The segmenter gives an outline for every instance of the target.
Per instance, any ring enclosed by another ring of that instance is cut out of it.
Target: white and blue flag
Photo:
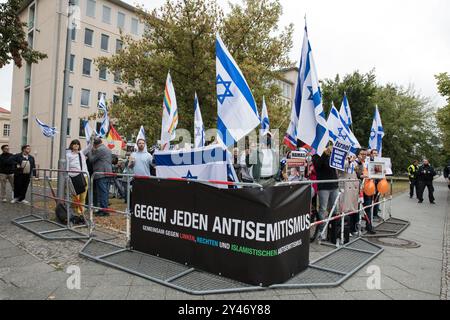
[[[195,108],[194,129],[194,148],[200,148],[205,146],[205,132],[199,103],[198,98],[196,93],[195,92],[194,110]]]
[[[135,150],[136,152],[138,151],[138,147],[137,145],[139,140],[144,140],[145,142],[144,153],[148,152],[147,144],[146,142],[145,131],[143,126],[141,126],[138,134],[136,140],[135,146]]]
[[[340,114],[346,124],[350,129],[351,127],[353,122],[352,121],[352,116],[351,111],[348,100],[346,94],[347,93],[344,93],[344,97],[340,110]]]
[[[247,82],[237,64],[225,46],[219,35],[217,35],[216,42],[216,76],[218,109],[218,118],[217,122],[218,140],[226,146],[231,146],[244,137],[260,124],[258,113],[255,101]]]
[[[104,112],[106,115],[107,111],[108,113],[107,106],[105,95],[103,92],[100,96],[100,98],[98,104],[98,108]]]
[[[318,155],[322,155],[323,151],[325,150],[329,140],[326,117],[323,108],[322,101],[322,97],[315,65],[310,44],[308,38],[308,33],[305,25],[305,30],[300,67],[300,71],[299,76],[304,77],[298,82],[297,93],[297,97],[295,101],[296,109],[299,108],[299,114],[297,126],[297,139],[313,148]]]
[[[102,121],[100,129],[98,133],[98,136],[102,138],[106,138],[107,134],[108,135],[110,127],[110,123],[108,113],[106,112]]]
[[[45,124],[36,117],[36,121],[40,128],[44,136],[48,138],[53,138],[56,134],[57,132],[55,127],[51,127]]]
[[[89,122],[88,120],[84,120],[83,123],[83,125],[85,133],[85,137],[88,145],[90,144],[90,139],[94,134],[94,136],[98,136],[97,132],[93,130],[89,124]]]
[[[330,111],[327,123],[328,128],[329,132],[329,136],[332,141],[335,142],[339,140],[352,146],[351,152],[354,154],[356,153],[356,149],[361,147],[357,139],[351,130],[347,125],[343,118],[338,112],[333,103]]]
[[[384,130],[382,125],[381,118],[379,111],[378,106],[376,106],[375,115],[374,114],[373,122],[370,134],[369,143],[369,148],[373,150],[377,150],[380,158],[382,155],[382,140],[384,136]]]
[[[270,124],[267,107],[265,101],[265,97],[263,97],[262,107],[261,116],[261,136],[264,136],[268,134],[270,129]]]
[[[194,149],[186,151],[181,150],[173,151],[156,151],[154,155],[157,177],[168,179],[172,178],[179,179],[210,181],[229,181],[229,177],[236,177],[231,161],[229,151],[222,146],[218,145],[212,145],[207,147]]]

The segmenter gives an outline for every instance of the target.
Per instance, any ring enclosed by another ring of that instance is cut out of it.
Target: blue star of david
[[[226,98],[229,97],[233,97],[233,95],[230,89],[230,87],[232,83],[232,81],[224,81],[220,75],[218,75],[217,78],[217,85],[223,85],[225,88],[225,92],[222,94],[217,94],[217,97],[220,103],[223,104]]]
[[[310,97],[309,95],[308,100],[313,100],[313,97],[314,95],[312,86],[307,86],[307,88],[310,92]]]
[[[376,133],[374,129],[371,130],[370,138],[371,140],[375,139],[376,135]]]
[[[198,179],[198,176],[193,176],[191,172],[190,171],[189,169],[187,175],[188,176],[182,177],[183,179],[196,180]]]
[[[197,136],[201,136],[202,134],[202,128],[200,127],[196,127],[195,130],[196,131],[195,134]]]
[[[339,134],[338,132],[338,137],[342,138],[345,141],[348,137],[348,135],[343,132],[343,129],[345,128],[340,127],[338,128]]]

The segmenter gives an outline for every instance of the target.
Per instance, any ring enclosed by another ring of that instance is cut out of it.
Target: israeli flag
[[[246,81],[242,73],[237,64],[225,46],[219,35],[217,35],[216,42],[216,79],[217,89],[218,111],[217,130],[218,128],[218,140],[226,146],[231,146],[244,137],[260,124],[258,112],[254,98]]]
[[[347,93],[344,93],[344,97],[340,110],[340,114],[344,121],[347,125],[350,128],[352,124],[352,117],[350,108],[346,94]]]
[[[137,145],[139,140],[144,140],[146,143],[145,131],[143,126],[141,126],[138,134],[136,140],[135,146],[135,150],[136,152],[138,151],[138,147]],[[145,142],[144,152],[148,152],[147,145]]]
[[[106,112],[102,121],[100,129],[98,133],[98,137],[99,136],[102,138],[106,138],[106,137],[108,134],[110,125],[108,113]]]
[[[296,107],[300,109],[297,127],[297,138],[313,148],[318,155],[321,155],[326,148],[329,139],[327,126],[327,122],[322,103],[322,97],[315,65],[310,44],[308,38],[307,28],[305,26],[305,31],[300,68],[304,68],[304,81],[298,81],[297,96],[301,98],[295,100]],[[301,90],[301,94],[298,93]]]
[[[44,136],[48,138],[53,138],[56,134],[57,132],[55,127],[51,127],[45,124],[36,117],[36,121],[40,128]]]
[[[330,139],[335,142],[339,140],[348,144],[352,145],[353,149],[351,150],[352,154],[356,152],[356,149],[361,147],[358,141],[351,130],[347,125],[344,119],[338,112],[333,103],[331,108],[327,123],[329,134]]]
[[[195,148],[199,148],[204,147],[205,143],[205,131],[200,108],[198,98],[196,93],[195,92],[194,111],[195,109],[194,130],[194,146]]]
[[[378,152],[380,158],[382,155],[382,140],[384,136],[384,130],[382,125],[381,118],[379,111],[378,106],[376,106],[375,114],[373,120],[369,141],[369,145],[370,149],[374,150],[375,148]]]
[[[103,92],[100,96],[100,98],[98,104],[98,108],[104,112],[106,114],[108,112],[107,107],[105,96],[105,95]]]
[[[265,101],[265,97],[263,97],[262,109],[261,114],[261,136],[264,136],[268,134],[269,132],[270,127],[270,123],[268,113],[267,107]]]
[[[98,136],[97,132],[91,128],[91,127],[88,120],[84,120],[83,123],[84,130],[85,132],[85,136],[87,143],[88,147],[90,143],[90,138],[93,136],[91,135]]]
[[[157,177],[166,179],[173,178],[193,180],[214,181],[228,181],[228,176],[235,176],[234,170],[231,164],[228,150],[219,145],[212,145],[207,147],[194,149],[187,151],[182,150],[172,151],[156,151],[154,156],[156,168]]]

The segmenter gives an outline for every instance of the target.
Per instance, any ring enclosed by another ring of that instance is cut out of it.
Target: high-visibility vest
[[[416,175],[415,174],[417,170],[415,166],[414,165],[410,165],[408,168],[408,173],[410,178],[412,179],[416,178]]]

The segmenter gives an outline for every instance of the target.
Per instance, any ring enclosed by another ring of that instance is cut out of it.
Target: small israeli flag
[[[194,148],[201,148],[205,146],[205,131],[200,108],[198,98],[196,92],[195,94],[194,109],[195,109],[194,130],[195,144]]]
[[[109,122],[109,118],[108,113],[105,113],[102,122],[100,129],[98,133],[98,135],[102,138],[106,138],[107,135],[109,131],[109,126],[110,126]]]
[[[237,64],[227,49],[219,35],[217,35],[216,42],[216,74],[218,113],[217,127],[218,131],[218,141],[227,146],[231,146],[251,132],[255,128],[259,125],[260,122],[255,101],[247,82]]]
[[[100,98],[98,104],[98,108],[104,112],[106,114],[108,112],[107,107],[105,95],[103,92],[100,96]]]
[[[381,118],[378,107],[377,105],[376,108],[373,120],[369,141],[369,145],[370,149],[379,151],[378,152],[380,158],[382,154],[382,140],[384,136],[384,130],[382,125]]]
[[[36,117],[36,121],[40,128],[44,136],[48,138],[53,138],[56,134],[57,132],[55,127],[51,127],[45,124]]]
[[[333,103],[328,119],[327,123],[329,134],[330,139],[334,141],[340,140],[343,142],[350,144],[353,148],[350,152],[355,153],[357,148],[361,147],[357,139],[354,135],[350,128],[348,127],[343,118],[338,112]]]
[[[96,131],[93,130],[89,124],[89,122],[88,120],[84,120],[83,123],[83,125],[85,133],[85,137],[88,145],[90,144],[90,140],[92,136],[92,135],[97,136],[97,135]]]
[[[261,136],[264,136],[269,133],[270,125],[270,124],[267,107],[265,101],[265,97],[263,97],[263,101],[261,115]]]
[[[340,110],[340,114],[346,124],[349,128],[352,126],[352,116],[348,100],[346,94],[347,93],[344,93],[344,97]]]

